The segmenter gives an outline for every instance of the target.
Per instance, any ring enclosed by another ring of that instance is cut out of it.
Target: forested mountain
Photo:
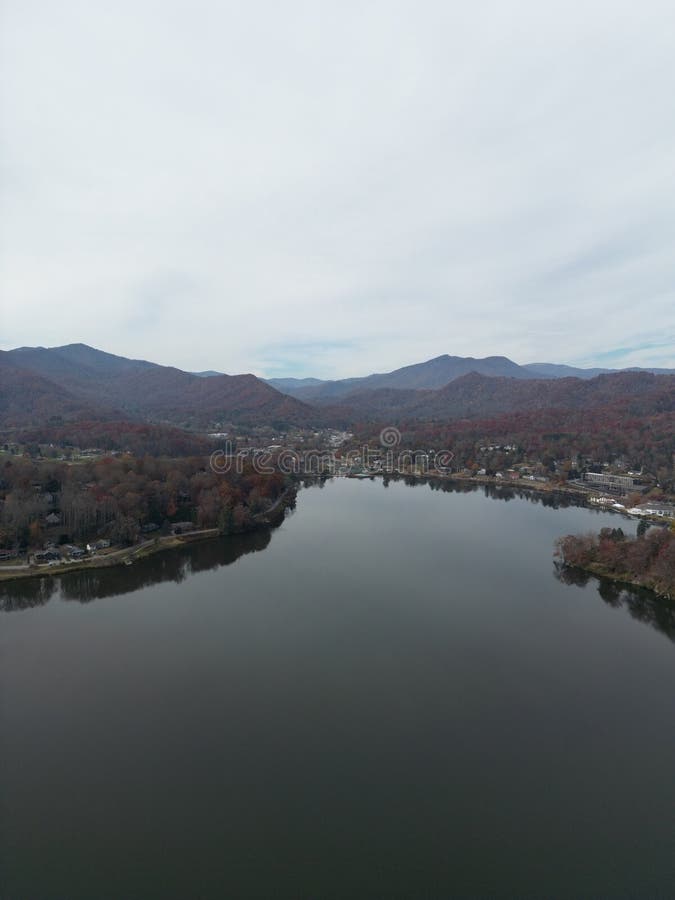
[[[11,363],[19,368],[28,369],[60,382],[66,379],[80,380],[93,377],[104,378],[130,372],[158,368],[157,364],[142,360],[128,359],[93,348],[80,342],[53,348],[35,347],[23,347],[8,351],[6,354]]]
[[[296,393],[319,391],[312,402],[302,402],[253,375],[214,374],[207,377],[141,360],[132,360],[99,351],[80,343],[52,349],[26,348],[0,353],[0,425],[11,428],[55,426],[65,422],[121,421],[130,429],[134,422],[202,430],[218,424],[349,427],[361,422],[452,421],[548,410],[590,410],[611,405],[630,416],[671,412],[675,407],[675,376],[623,371],[586,378],[535,378],[532,371],[500,356],[479,360],[445,356],[383,375],[293,387]],[[168,435],[155,435],[156,443],[164,445]],[[488,371],[482,374],[470,369],[476,365]],[[279,380],[287,387],[292,379]]]
[[[663,369],[638,369],[615,370],[598,368],[585,369],[546,363],[519,365],[504,356],[493,356],[481,359],[452,356],[446,354],[424,362],[403,367],[388,373],[368,375],[364,377],[327,381],[311,378],[296,379],[292,378],[271,379],[267,382],[281,391],[309,403],[326,404],[349,402],[358,394],[381,389],[410,390],[438,389],[465,375],[473,373],[493,377],[501,377],[524,380],[570,378],[591,379],[602,374],[612,374],[622,371],[640,372],[656,374],[675,374],[675,370]]]
[[[36,372],[18,367],[12,364],[10,354],[0,350],[0,427],[18,427],[51,421],[70,421],[84,419],[113,419],[119,414],[103,403],[86,399],[75,394]]]
[[[319,413],[295,399],[281,393],[254,375],[216,375],[206,378],[174,368],[112,355],[81,344],[55,348],[22,348],[4,353],[1,394],[5,397],[1,423],[9,425],[41,424],[45,417],[94,418],[101,414],[104,418],[119,417],[204,427],[215,421],[250,423],[273,422],[304,424],[320,417]]]
[[[158,367],[148,371],[131,373],[120,377],[106,387],[106,396],[113,398],[122,408],[137,416],[196,426],[206,425],[212,422],[237,422],[245,424],[266,423],[309,424],[321,414],[292,397],[282,394],[253,375],[221,375],[204,378],[166,367]]]
[[[446,354],[424,362],[407,366],[388,373],[374,374],[360,378],[350,378],[341,380],[318,382],[313,379],[277,379],[270,382],[277,388],[305,401],[320,404],[341,401],[358,393],[381,389],[412,390],[440,388],[455,379],[472,372],[495,377],[499,376],[524,379],[538,377],[505,357],[497,356],[479,359],[450,356]]]
[[[617,373],[584,380],[574,378],[524,381],[508,378],[491,378],[473,373],[455,380],[439,390],[409,391],[384,389],[348,395],[343,402],[355,418],[394,422],[406,419],[444,420],[481,418],[514,411],[523,412],[548,409],[586,409],[617,402],[623,404],[627,413],[633,403],[642,411],[667,411],[675,408],[675,376],[657,376],[646,373]]]

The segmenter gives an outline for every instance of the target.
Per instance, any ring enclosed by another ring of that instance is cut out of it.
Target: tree
[[[133,544],[137,539],[139,530],[137,521],[131,517],[125,516],[120,516],[114,523],[111,532],[112,542],[126,544]]]
[[[228,535],[232,533],[234,526],[234,520],[232,506],[228,501],[221,509],[218,518],[218,530],[221,535]]]

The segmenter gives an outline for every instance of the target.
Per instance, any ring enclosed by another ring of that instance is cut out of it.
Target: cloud
[[[675,121],[668,113],[675,73],[675,36],[668,2],[504,2],[234,3],[125,0],[103,7],[74,0],[6,0],[0,32],[0,93],[3,187],[0,242],[1,346],[77,342],[187,368],[336,377],[380,371],[444,353],[594,364],[621,347],[615,364],[675,365],[674,344],[650,346],[675,330],[675,181]]]

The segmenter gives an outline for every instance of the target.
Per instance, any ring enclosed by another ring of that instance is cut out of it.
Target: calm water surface
[[[129,900],[155,898],[673,897],[675,885],[675,614],[650,596],[626,594],[594,580],[570,586],[556,578],[551,554],[556,536],[630,522],[576,507],[556,508],[522,497],[496,499],[481,490],[457,492],[379,482],[341,480],[300,492],[296,510],[279,529],[165,553],[130,567],[0,588],[0,897],[4,900]]]

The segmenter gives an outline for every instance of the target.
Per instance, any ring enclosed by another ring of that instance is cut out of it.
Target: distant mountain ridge
[[[609,374],[613,370],[602,368],[593,368],[585,369],[562,364],[538,363],[524,364],[525,368],[537,375],[537,377],[554,379],[556,378],[575,377],[585,379],[592,378],[602,374]]]
[[[450,356],[446,354],[427,361],[403,367],[388,373],[377,373],[362,377],[315,383],[292,383],[290,379],[272,379],[268,383],[306,402],[332,403],[362,391],[380,389],[432,389],[439,388],[455,379],[472,372],[492,377],[505,377],[529,379],[538,377],[502,355],[479,359]]]
[[[602,374],[611,374],[622,371],[644,372],[652,374],[675,374],[675,369],[645,369],[635,368],[623,370],[601,369],[583,369],[570,366],[545,363],[536,363],[520,365],[503,356],[480,358],[451,356],[446,354],[423,362],[403,367],[388,373],[371,374],[367,376],[325,381],[307,378],[301,379],[286,378],[280,379],[269,379],[268,383],[280,391],[308,403],[327,404],[349,402],[352,396],[367,391],[382,389],[411,390],[438,389],[465,375],[473,373],[490,377],[503,377],[524,380],[570,378],[590,379]]]
[[[316,386],[327,383],[321,379],[309,377],[303,378],[287,377],[285,378],[279,378],[265,379],[267,383],[279,390],[288,389],[289,394],[293,389],[297,389],[312,386]]]
[[[628,367],[619,369],[599,368],[579,368],[560,364],[538,363],[525,364],[524,368],[536,373],[537,377],[550,378],[576,377],[584,379],[593,378],[602,374],[614,374],[622,372],[641,372],[658,375],[670,375],[675,374],[675,369],[640,367]]]

